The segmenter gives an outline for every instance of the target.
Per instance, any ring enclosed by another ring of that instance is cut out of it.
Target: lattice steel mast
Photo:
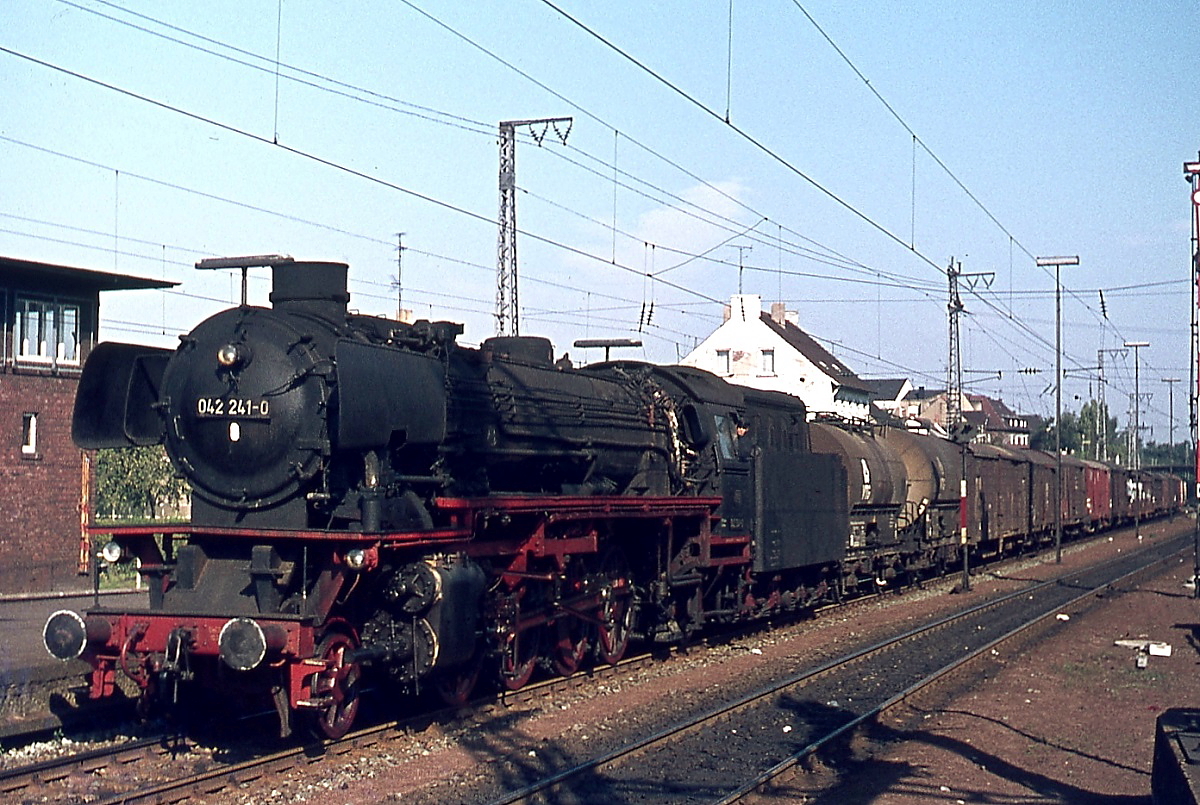
[[[962,392],[962,370],[959,321],[959,315],[964,309],[958,290],[958,279],[961,273],[961,263],[956,263],[952,256],[947,269],[947,274],[949,285],[949,351],[946,414],[946,431],[953,434],[960,425],[962,414],[961,406]]]
[[[986,287],[990,287],[994,277],[994,272],[963,273],[961,269],[961,261],[956,262],[952,256],[946,271],[949,285],[949,352],[946,415],[946,429],[953,436],[956,428],[961,430],[965,424],[962,408],[963,392],[963,377],[959,320],[959,315],[966,310],[959,293],[959,280],[965,280],[969,289],[973,290],[981,280]]]
[[[530,126],[533,139],[539,146],[551,127],[564,145],[574,118],[565,117],[527,120],[504,121],[499,124],[499,195],[500,199],[496,307],[496,335],[519,335],[519,307],[517,273],[516,174],[516,131],[518,127]]]

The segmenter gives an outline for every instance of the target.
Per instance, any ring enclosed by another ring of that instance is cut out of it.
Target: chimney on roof
[[[757,294],[733,294],[730,303],[726,308],[724,321],[728,321],[731,317],[744,322],[758,321],[761,311],[761,296]]]
[[[770,317],[773,321],[781,326],[791,324],[798,327],[798,312],[787,310],[785,304],[781,302],[776,302],[771,305]]]

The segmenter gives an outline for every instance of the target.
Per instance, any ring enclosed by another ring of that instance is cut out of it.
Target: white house
[[[724,323],[682,360],[682,364],[707,370],[731,382],[760,389],[782,391],[798,397],[804,401],[810,416],[829,413],[852,419],[867,420],[870,409],[870,389],[857,375],[797,326],[797,313],[784,310],[783,304],[773,304],[770,314],[761,311],[761,296],[754,294],[734,294],[726,310]]]

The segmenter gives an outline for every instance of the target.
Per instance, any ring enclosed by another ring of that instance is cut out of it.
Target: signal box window
[[[723,373],[726,375],[732,375],[732,366],[730,350],[725,350],[717,350],[717,355],[718,361],[723,367]]]
[[[19,361],[57,364],[78,365],[80,361],[79,328],[79,305],[37,299],[19,298],[16,303],[16,353]]]
[[[37,413],[24,413],[22,419],[22,439],[21,452],[23,457],[32,458],[37,457],[38,453],[37,438]]]

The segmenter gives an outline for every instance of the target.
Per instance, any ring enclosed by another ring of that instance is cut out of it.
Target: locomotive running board
[[[464,511],[484,512],[488,510],[512,513],[557,513],[575,511],[593,516],[600,514],[627,514],[635,516],[668,512],[682,514],[702,514],[715,509],[723,500],[718,497],[671,497],[667,496],[645,497],[611,496],[515,496],[511,495],[476,498],[435,498],[432,503],[436,509],[449,512]]]
[[[278,529],[207,526],[184,523],[127,526],[89,525],[86,529],[91,536],[132,537],[148,537],[156,535],[232,537],[266,541],[295,540],[347,543],[384,543],[390,545],[431,545],[468,540],[476,533],[475,519],[493,514],[541,516],[556,522],[587,519],[667,517],[715,517],[715,511],[722,501],[716,497],[698,497],[694,498],[593,496],[565,497],[530,496],[505,496],[480,498],[436,498],[432,501],[435,511],[445,513],[451,521],[450,525],[426,530],[365,532],[306,529]]]

